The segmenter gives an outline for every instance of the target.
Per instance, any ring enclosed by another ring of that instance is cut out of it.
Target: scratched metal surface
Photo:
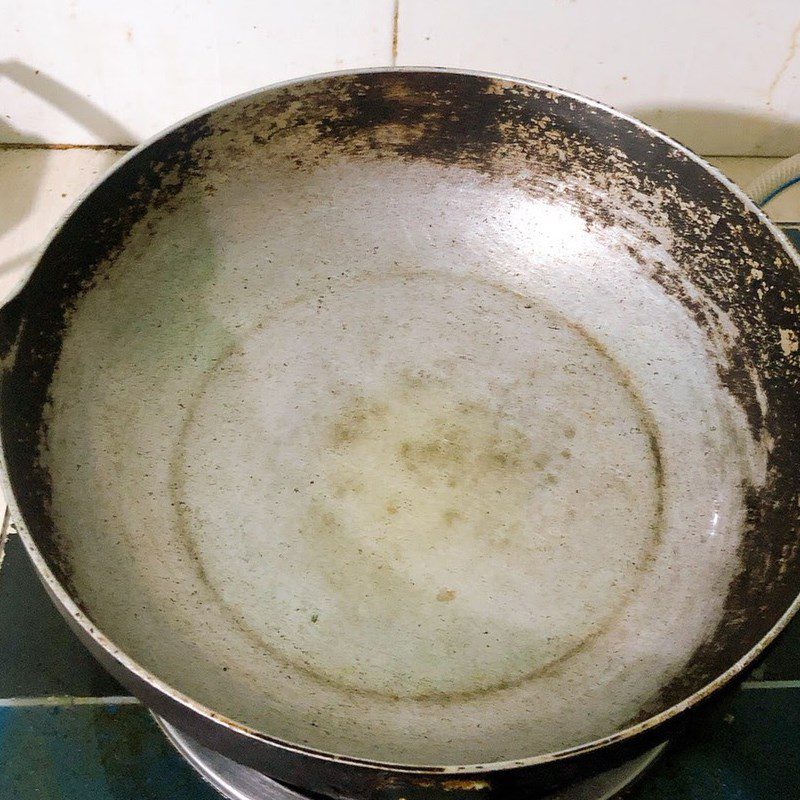
[[[182,156],[154,169],[157,189],[101,242],[91,289],[74,273],[69,305],[35,312],[67,320],[59,361],[37,366],[31,397],[51,401],[29,412],[30,427],[12,446],[20,456],[48,423],[39,472],[15,475],[16,491],[51,501],[46,510],[62,538],[39,542],[101,629],[148,668],[202,702],[286,740],[369,758],[401,758],[413,763],[519,758],[603,736],[680,700],[748,650],[775,621],[796,589],[791,524],[793,422],[784,415],[796,369],[794,330],[793,265],[753,215],[698,164],[631,123],[546,91],[478,80],[396,77],[352,79],[238,105],[194,124],[179,136]],[[269,597],[262,591],[264,554],[286,567],[273,576]],[[746,613],[767,582],[774,602],[755,619]],[[615,534],[599,544],[592,536],[598,518]],[[534,518],[547,519],[538,542],[526,536]],[[712,586],[706,606],[696,604],[696,585]],[[756,546],[766,523],[773,527],[768,549]],[[253,682],[270,702],[253,707]],[[498,512],[497,491],[511,495]],[[491,122],[476,125],[475,107]],[[86,419],[100,425],[87,437]]]

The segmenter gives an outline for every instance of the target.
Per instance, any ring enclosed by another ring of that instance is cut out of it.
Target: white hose
[[[785,189],[794,184],[800,182],[800,153],[783,160],[769,169],[746,187],[746,191],[758,206],[763,206]]]

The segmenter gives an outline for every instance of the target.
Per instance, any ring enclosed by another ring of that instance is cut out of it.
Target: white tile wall
[[[339,3],[320,0],[267,1],[263,0],[53,0],[0,0],[0,141],[41,141],[65,143],[134,143],[146,138],[185,116],[229,96],[273,82],[323,71],[388,64],[391,60],[393,0],[348,0]]]
[[[54,150],[44,149],[0,149],[0,228],[0,303],[32,269],[41,248],[51,229],[74,201],[101,175],[107,171],[123,154],[110,150],[99,151],[83,149]]]
[[[450,66],[500,72],[544,81],[589,95],[646,119],[704,154],[787,155],[800,150],[800,0],[671,0],[667,3],[627,0],[397,0],[398,18],[397,61],[402,64]],[[125,3],[114,0],[0,0],[0,140],[84,143],[135,142],[222,98],[272,82],[326,70],[391,63],[394,0],[141,0]]]
[[[493,71],[542,81],[599,99],[656,125],[701,153],[787,155],[800,151],[800,0],[670,0],[666,2],[630,0],[400,0],[398,63],[408,65],[439,65]]]

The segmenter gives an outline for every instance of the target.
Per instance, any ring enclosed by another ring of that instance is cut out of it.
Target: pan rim
[[[752,664],[783,630],[800,608],[799,593],[772,628],[743,656],[715,679],[681,701],[642,721],[613,733],[572,747],[528,757],[477,764],[408,764],[350,756],[297,744],[268,734],[229,718],[194,700],[144,668],[98,629],[56,577],[25,525],[10,484],[4,449],[0,446],[0,484],[17,531],[46,589],[61,611],[66,614],[120,666],[187,711],[231,732],[287,752],[324,761],[391,773],[449,775],[484,774],[539,766],[582,756],[631,739],[659,727],[716,693]],[[729,190],[772,234],[799,272],[800,258],[783,232],[745,192],[699,155],[656,128],[596,100],[540,82],[486,71],[424,66],[359,68],[319,73],[269,84],[219,101],[176,122],[134,147],[83,191],[61,216],[34,255],[35,266],[22,275],[3,301],[3,307],[22,292],[54,239],[83,202],[114,173],[154,143],[189,123],[230,104],[282,88],[297,87],[327,79],[393,73],[436,73],[492,79],[551,93],[601,111],[629,123],[652,137],[658,138],[699,166]]]

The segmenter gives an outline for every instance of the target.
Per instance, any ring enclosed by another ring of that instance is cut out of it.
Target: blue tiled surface
[[[129,705],[85,705],[23,708],[0,708],[0,798],[6,800],[218,800],[218,795],[202,781],[171,747],[143,707]]]
[[[19,538],[12,534],[8,541],[0,581],[0,697],[30,697],[46,695],[96,696],[125,694],[124,690],[99,665],[76,639],[50,601],[36,575]]]
[[[0,798],[18,800],[212,800],[216,797],[171,748],[144,708],[138,705],[105,705],[57,707],[0,708]],[[800,795],[800,703],[796,699],[797,689],[743,689],[730,703],[694,725],[633,790],[626,793],[626,800],[793,800]]]
[[[784,228],[784,232],[785,232],[790,241],[799,252],[800,250],[800,228],[796,227],[790,228]]]
[[[0,800],[213,800],[218,796],[204,784],[171,748],[144,708],[138,705],[117,705],[101,700],[88,704],[70,704],[68,697],[95,698],[124,695],[124,690],[84,651],[48,600],[16,535],[10,536],[0,577],[0,698],[43,698],[56,695],[62,699],[41,701],[56,704],[17,706],[0,700]],[[793,622],[753,672],[751,682],[724,705],[713,708],[687,730],[638,785],[624,794],[628,800],[800,800],[800,617]],[[800,229],[786,230],[791,241],[800,249]],[[797,682],[797,687],[774,684],[778,681]]]
[[[645,777],[639,785],[625,795],[626,800],[795,800],[800,797],[800,689],[767,688],[741,689],[730,702],[715,708],[683,734]]]

